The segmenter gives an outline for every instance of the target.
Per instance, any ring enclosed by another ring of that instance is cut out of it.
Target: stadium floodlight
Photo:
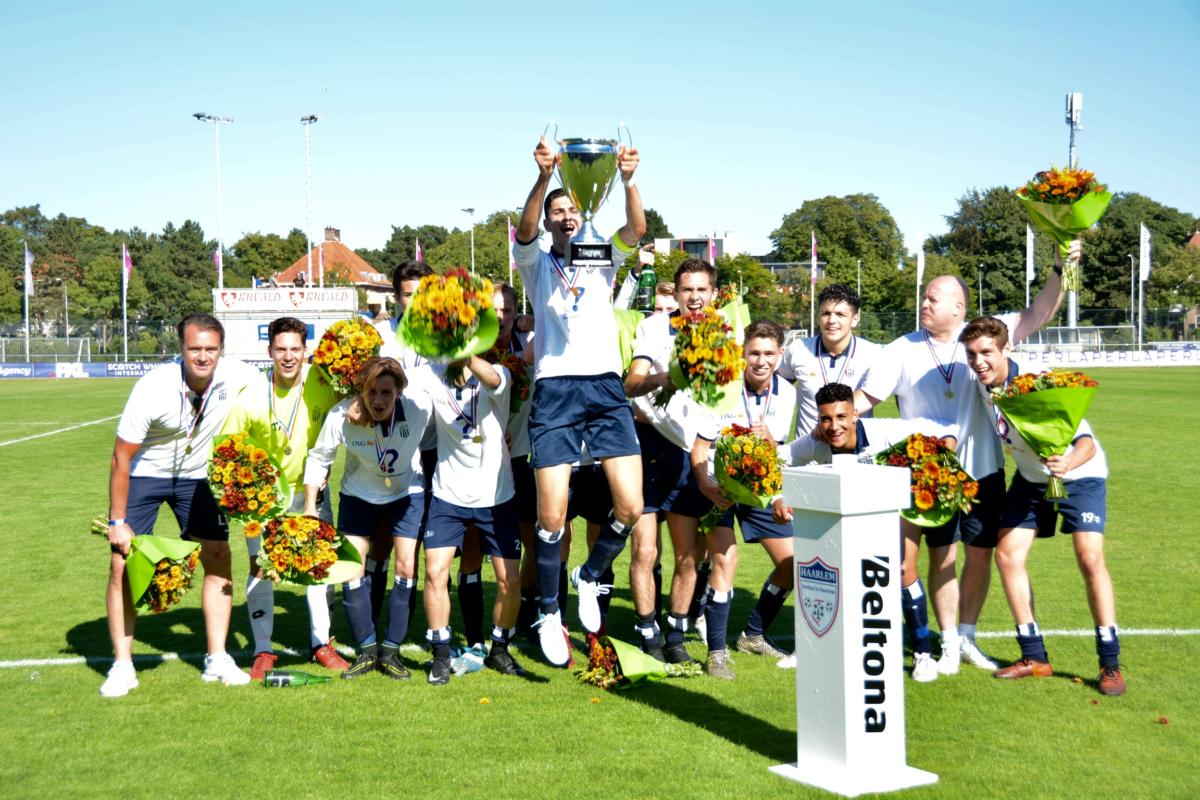
[[[216,190],[217,200],[217,225],[218,231],[217,252],[215,258],[217,269],[217,289],[223,289],[223,253],[224,249],[221,192],[220,129],[221,125],[232,123],[233,119],[229,117],[221,117],[202,112],[198,112],[191,115],[199,121],[213,124],[215,133],[216,175],[217,186]]]

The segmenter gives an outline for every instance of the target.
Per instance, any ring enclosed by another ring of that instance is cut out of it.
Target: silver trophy
[[[560,182],[573,204],[580,212],[583,220],[580,230],[570,239],[567,257],[568,263],[575,267],[608,267],[613,265],[612,245],[596,231],[592,221],[600,207],[608,197],[618,173],[617,156],[622,143],[620,139],[571,138],[560,140],[561,154],[557,171]]]

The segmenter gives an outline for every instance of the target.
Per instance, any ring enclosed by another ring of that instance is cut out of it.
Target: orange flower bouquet
[[[734,424],[724,429],[714,444],[714,466],[715,478],[726,497],[738,504],[766,508],[782,490],[782,475],[777,445],[753,433],[750,429]]]
[[[246,536],[262,535],[263,539],[258,561],[266,576],[275,582],[283,581],[305,585],[341,582],[347,580],[359,571],[362,559],[353,544],[339,534],[331,523],[314,517],[292,513],[270,520],[265,526],[247,525]]]
[[[246,522],[267,520],[285,510],[290,502],[290,487],[277,460],[245,431],[214,438],[212,454],[208,470],[209,487],[221,510],[230,518]]]
[[[1033,225],[1053,237],[1058,243],[1060,255],[1064,260],[1062,284],[1065,291],[1079,291],[1081,283],[1078,263],[1066,260],[1070,242],[1100,219],[1113,198],[1105,186],[1095,181],[1094,172],[1073,168],[1052,168],[1038,173],[1024,186],[1015,191]]]
[[[1049,371],[1038,374],[1030,373],[1018,375],[1005,387],[991,389],[993,401],[1011,425],[1040,458],[1063,454],[1071,444],[1094,396],[1097,382],[1081,372],[1063,371]],[[1061,478],[1050,475],[1045,498],[1057,500],[1065,498],[1067,494]]]
[[[449,270],[445,275],[430,275],[423,277],[397,329],[397,336],[406,347],[427,358],[450,361],[485,352],[495,341],[499,329],[498,320],[493,305],[494,287],[489,279],[472,276],[462,267]]]
[[[672,317],[670,322],[676,333],[669,369],[674,389],[664,388],[659,391],[654,401],[656,406],[665,407],[676,390],[687,390],[698,404],[717,410],[724,410],[740,397],[743,373],[745,368],[741,345],[737,342],[735,331],[726,319],[711,306],[707,306],[694,317],[682,314]]]
[[[978,483],[964,471],[954,451],[943,446],[938,438],[917,433],[879,453],[875,457],[876,464],[909,468],[911,472],[912,505],[901,512],[901,516],[920,527],[936,527],[949,522],[957,511],[968,512],[978,493]]]
[[[382,339],[374,326],[362,319],[338,320],[325,330],[313,354],[312,363],[330,383],[339,394],[350,395],[354,392],[353,380],[364,364],[371,358],[378,355],[382,346]]]
[[[136,609],[159,614],[178,604],[190,589],[195,571],[199,563],[199,543],[151,535],[134,536],[125,565],[126,578]],[[107,516],[99,516],[93,520],[90,531],[94,534],[107,537]]]
[[[592,639],[589,649],[587,669],[576,669],[576,677],[583,683],[606,689],[627,689],[640,683],[661,680],[669,674],[667,665],[655,659],[635,646],[606,636]]]
[[[503,365],[511,375],[512,387],[510,395],[510,414],[516,414],[530,395],[531,383],[526,363],[520,356],[507,350],[503,350],[493,347],[486,352],[483,357],[490,363]]]

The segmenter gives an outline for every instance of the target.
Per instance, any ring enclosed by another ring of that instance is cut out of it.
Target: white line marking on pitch
[[[17,439],[0,442],[0,447],[11,445],[41,438],[46,437],[73,430],[110,421],[120,417],[120,414],[112,416],[69,426],[52,431],[45,432]]]
[[[65,666],[88,664],[108,664],[114,660],[111,656],[78,656],[62,658],[40,659],[25,659],[0,661],[0,669],[16,669],[34,667]],[[203,661],[205,653],[191,653],[183,654],[169,652],[158,654],[140,654],[132,656],[135,662],[151,664],[172,661]],[[1183,637],[1200,635],[1200,629],[1119,629],[1119,636],[1150,636]],[[1048,637],[1090,637],[1096,635],[1093,629],[1074,629],[1070,630],[1043,630],[1042,635]],[[1005,638],[1016,634],[999,631],[981,631],[976,633],[976,638]],[[406,653],[425,653],[428,649],[414,643],[407,643],[400,648]],[[276,652],[293,657],[301,655],[297,650],[281,646]],[[233,651],[231,655],[248,658],[254,654],[249,651]],[[348,647],[338,647],[344,655],[355,655],[354,650]],[[792,636],[771,637],[777,641],[792,641]]]

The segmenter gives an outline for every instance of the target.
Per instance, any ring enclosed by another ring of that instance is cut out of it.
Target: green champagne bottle
[[[637,282],[634,305],[635,309],[646,314],[653,314],[655,307],[657,277],[652,266],[648,264],[643,264]]]
[[[288,670],[270,670],[263,677],[263,687],[294,687],[326,683],[332,680],[329,676],[314,675],[302,671]]]

